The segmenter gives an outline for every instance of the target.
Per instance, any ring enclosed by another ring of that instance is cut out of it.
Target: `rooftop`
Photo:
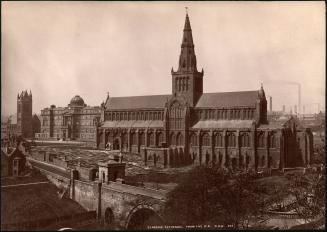
[[[5,224],[29,221],[33,221],[41,219],[48,219],[77,213],[86,212],[86,210],[76,202],[66,198],[58,199],[57,193],[58,189],[51,183],[42,183],[38,184],[32,184],[12,186],[12,187],[1,188],[1,224]],[[40,175],[38,174],[34,174],[30,177],[25,177],[20,180],[19,184],[26,183],[31,183],[40,181],[44,182],[48,180],[34,175]],[[2,186],[4,184],[2,180],[1,182]],[[9,183],[11,185],[17,183]]]

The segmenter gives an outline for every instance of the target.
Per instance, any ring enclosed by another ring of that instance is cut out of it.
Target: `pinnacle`
[[[190,22],[189,17],[187,12],[186,15],[185,23],[184,27],[184,31],[187,30],[191,30]]]

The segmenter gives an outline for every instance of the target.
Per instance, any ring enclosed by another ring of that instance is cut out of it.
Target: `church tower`
[[[203,68],[201,73],[197,71],[197,64],[193,41],[192,32],[189,17],[187,12],[185,22],[183,33],[183,38],[181,48],[181,53],[180,53],[178,70],[175,72],[172,67],[171,73],[172,75],[172,90],[173,96],[180,97],[184,97],[187,102],[188,102],[189,106],[194,107],[199,99],[203,92]]]
[[[30,91],[29,95],[27,91],[24,91],[20,94],[18,94],[17,99],[17,126],[18,134],[23,136],[25,138],[32,138],[33,136],[32,123],[32,95],[31,91]]]

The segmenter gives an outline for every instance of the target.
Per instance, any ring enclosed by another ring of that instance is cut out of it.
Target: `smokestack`
[[[295,105],[294,108],[294,114],[297,115],[297,105]]]
[[[301,105],[301,84],[298,83],[298,107],[299,113],[300,115]]]
[[[270,103],[270,111],[272,114],[272,97],[271,96],[269,97]]]

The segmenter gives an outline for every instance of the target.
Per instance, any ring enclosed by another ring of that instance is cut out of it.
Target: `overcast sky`
[[[18,92],[31,89],[33,94],[33,113],[40,113],[41,109],[51,105],[66,106],[74,95],[80,95],[89,106],[100,105],[109,91],[111,96],[128,96],[162,94],[171,94],[171,67],[177,68],[185,16],[185,6],[188,6],[199,71],[204,68],[204,92],[215,92],[257,90],[262,82],[267,95],[273,97],[273,110],[280,110],[285,103],[287,111],[297,103],[297,86],[285,83],[297,82],[302,84],[302,104],[319,103],[322,109],[325,104],[325,9],[324,2],[159,2],[2,2],[1,27],[2,46],[1,55],[2,114],[16,113],[16,100]],[[307,105],[306,110],[311,110]]]

